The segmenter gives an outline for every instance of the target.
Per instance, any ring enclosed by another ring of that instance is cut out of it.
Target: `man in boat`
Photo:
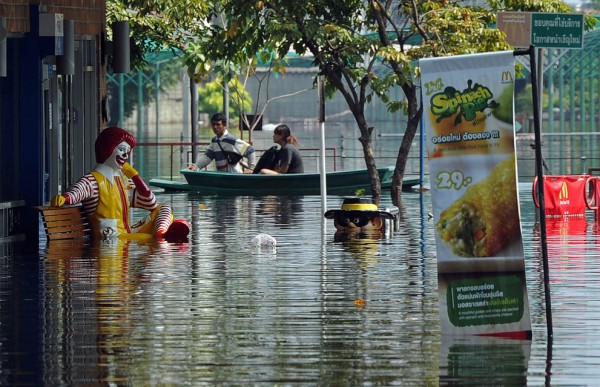
[[[131,134],[119,127],[109,127],[100,132],[95,143],[96,165],[92,171],[81,178],[64,192],[51,199],[51,206],[82,203],[85,212],[89,218],[93,236],[104,238],[117,236],[120,238],[137,239],[155,238],[170,241],[185,241],[189,232],[189,224],[183,219],[174,220],[170,206],[158,203],[155,196],[138,173],[127,161],[136,142]],[[136,224],[131,225],[130,208],[140,208],[150,211],[149,215]]]
[[[255,150],[253,146],[229,133],[227,129],[227,120],[225,114],[217,113],[211,117],[211,123],[213,131],[215,135],[212,139],[205,152],[195,164],[190,164],[187,168],[193,171],[207,167],[214,159],[218,171],[238,173],[244,173],[241,163],[242,158],[246,158],[249,163],[242,166],[250,172],[255,167]]]

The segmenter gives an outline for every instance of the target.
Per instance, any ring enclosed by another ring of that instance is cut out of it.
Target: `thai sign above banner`
[[[540,48],[558,48],[583,49],[583,40],[584,14],[548,13],[526,12],[499,12],[497,16],[497,25],[498,29],[506,33],[508,42],[512,45],[519,48],[525,48],[531,45]]]
[[[526,339],[531,337],[531,331],[519,210],[514,131],[514,103],[513,99],[515,59],[512,51],[420,60],[422,87],[423,115],[431,180],[431,194],[435,228],[441,325],[443,333],[499,336]]]

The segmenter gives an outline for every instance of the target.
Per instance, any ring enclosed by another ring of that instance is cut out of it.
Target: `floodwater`
[[[429,193],[405,193],[400,211],[400,229],[378,239],[337,239],[333,225],[323,218],[320,197],[222,197],[191,194],[158,194],[159,201],[173,205],[177,217],[187,218],[193,226],[189,244],[147,243],[139,242],[93,245],[78,242],[63,244],[46,243],[33,254],[26,246],[4,247],[0,265],[0,384],[5,385],[509,385],[595,385],[600,372],[600,250],[596,225],[592,220],[549,225],[548,234],[553,340],[548,339],[540,246],[529,185],[520,186],[529,295],[534,339],[526,341],[441,336],[439,329],[436,257]],[[251,246],[251,239],[261,232],[277,238],[277,248]],[[342,197],[328,197],[328,208],[339,208]]]

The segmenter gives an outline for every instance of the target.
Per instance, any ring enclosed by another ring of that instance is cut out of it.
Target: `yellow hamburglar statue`
[[[105,238],[117,236],[130,239],[163,238],[168,241],[186,241],[191,226],[183,219],[174,220],[170,206],[157,203],[156,197],[137,172],[127,161],[136,142],[131,134],[119,127],[109,127],[100,132],[95,143],[96,165],[91,172],[82,177],[62,194],[54,197],[51,202],[52,206],[82,203],[83,209],[89,218],[93,237]],[[141,208],[151,213],[135,225],[131,225],[130,208]]]
[[[360,233],[385,233],[386,225],[386,220],[390,220],[395,221],[399,211],[397,207],[393,207],[385,210],[386,211],[379,210],[377,205],[372,203],[372,201],[366,198],[354,197],[344,199],[341,209],[337,210],[330,210],[324,213],[324,217],[328,219],[334,219],[334,225],[338,232],[342,232],[355,234]]]

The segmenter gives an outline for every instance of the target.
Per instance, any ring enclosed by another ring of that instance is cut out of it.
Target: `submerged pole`
[[[530,59],[530,69],[532,88],[532,98],[534,122],[535,142],[536,176],[538,181],[536,194],[538,198],[540,215],[540,239],[542,255],[545,302],[547,329],[547,334],[549,338],[553,338],[553,331],[549,274],[547,243],[546,232],[546,222],[544,189],[543,170],[543,161],[541,149],[541,128],[539,102],[539,95],[536,60],[536,53],[535,46],[531,46],[526,50],[518,50],[514,51],[514,55],[529,55]]]
[[[320,166],[319,164],[320,172],[321,200],[321,205],[323,214],[327,211],[327,197],[326,174],[326,156],[325,152],[326,148],[325,139],[325,106],[324,83],[323,78],[319,77],[318,89],[319,103],[319,120],[318,118],[320,129]]]

